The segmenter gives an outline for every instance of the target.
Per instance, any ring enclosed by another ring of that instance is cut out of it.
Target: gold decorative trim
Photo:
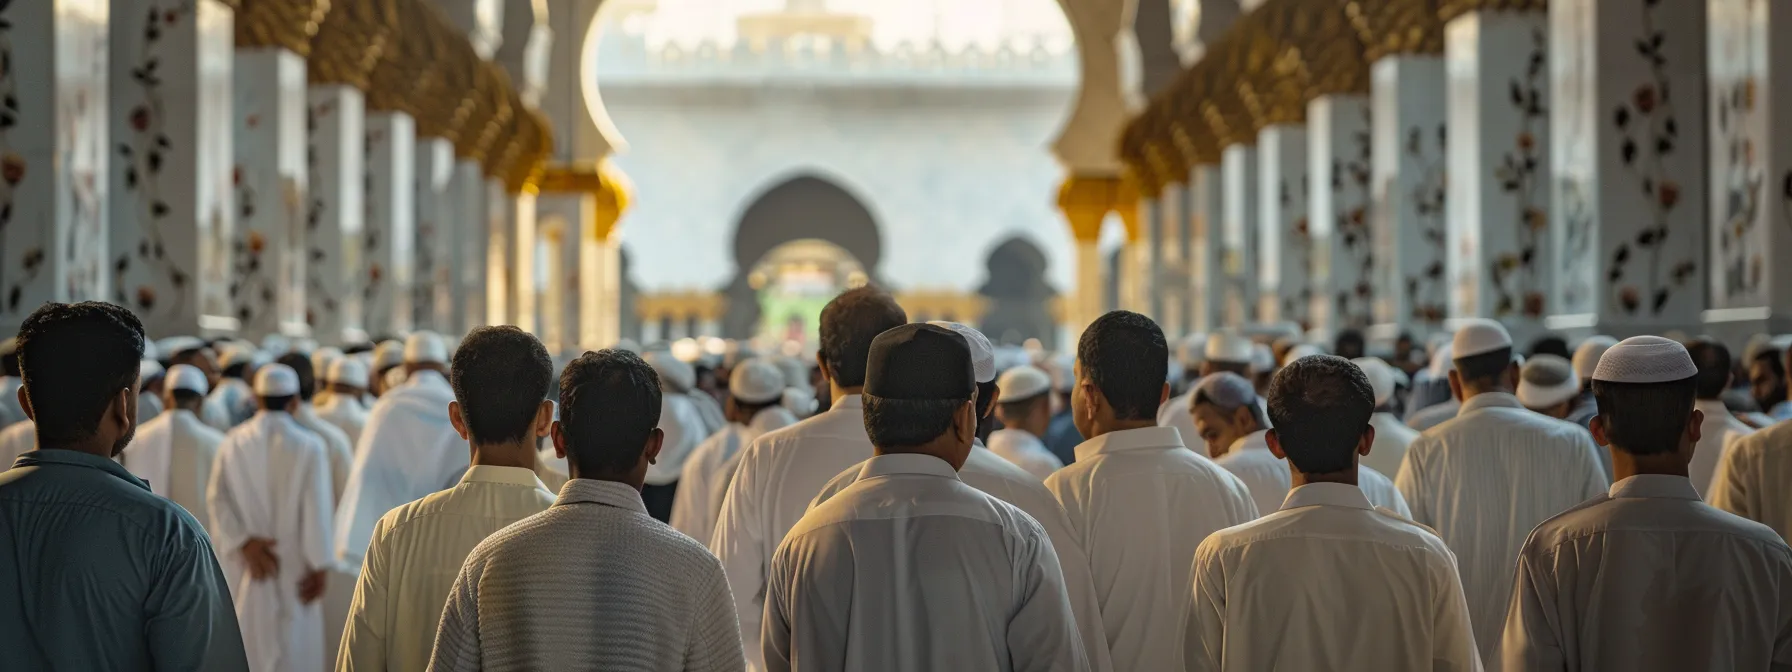
[[[915,290],[894,293],[893,298],[913,320],[943,320],[969,324],[977,324],[988,311],[989,303],[987,299],[979,295],[949,290]]]
[[[313,84],[344,84],[366,91],[371,87],[371,75],[388,49],[396,50],[398,46],[394,37],[397,13],[394,0],[338,0],[336,4],[319,25],[312,43],[312,52],[308,62],[308,81]]]
[[[635,312],[642,321],[657,321],[668,318],[676,320],[695,318],[700,321],[718,321],[725,315],[728,304],[727,298],[714,291],[688,290],[684,291],[650,292],[638,294],[635,300]]]
[[[301,56],[309,56],[312,39],[330,8],[330,0],[240,0],[240,6],[234,14],[234,43],[237,48],[252,48],[275,47],[291,51]]]
[[[1134,178],[1123,175],[1095,176],[1085,175],[1071,175],[1060,187],[1057,201],[1059,208],[1069,222],[1074,236],[1078,241],[1090,241],[1099,239],[1102,224],[1108,214],[1115,213],[1132,222],[1129,226],[1136,226],[1136,209],[1139,198],[1139,187]]]
[[[1548,0],[1438,0],[1438,15],[1441,23],[1446,23],[1465,14],[1479,11],[1543,12],[1548,10]]]
[[[538,184],[541,193],[566,193],[585,194],[593,197],[595,210],[593,235],[600,240],[606,239],[631,203],[633,194],[633,185],[624,174],[606,159],[593,164],[562,164],[545,167]]]
[[[1438,55],[1443,53],[1444,42],[1437,0],[1347,0],[1344,4],[1345,14],[1364,46],[1364,61],[1372,63],[1384,57],[1397,54]]]

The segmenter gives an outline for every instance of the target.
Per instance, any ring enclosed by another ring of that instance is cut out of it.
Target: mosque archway
[[[1049,258],[1034,242],[1023,236],[1015,236],[1004,241],[991,250],[986,262],[988,278],[977,292],[988,300],[988,308],[978,327],[997,344],[1020,345],[1030,338],[1037,338],[1046,349],[1056,348],[1057,332],[1050,306],[1059,294],[1045,279]]]
[[[723,291],[728,304],[721,326],[724,337],[742,339],[763,336],[771,340],[812,340],[820,308],[834,293],[875,279],[882,248],[877,221],[861,199],[827,178],[804,173],[782,181],[759,194],[740,215],[732,247],[737,272]],[[769,307],[778,324],[768,324],[765,319]]]

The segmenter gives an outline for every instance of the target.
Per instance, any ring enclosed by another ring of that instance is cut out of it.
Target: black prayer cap
[[[869,352],[864,393],[884,399],[919,400],[962,400],[974,395],[975,381],[969,345],[963,337],[950,329],[915,322],[887,330],[873,339]]]

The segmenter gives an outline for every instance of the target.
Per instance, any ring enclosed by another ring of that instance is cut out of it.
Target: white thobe
[[[203,422],[220,432],[227,432],[235,426],[231,419],[231,415],[223,401],[216,397],[208,396],[202,404],[199,416]]]
[[[249,383],[241,378],[226,377],[221,379],[216,388],[208,395],[208,399],[214,399],[226,414],[227,421],[231,427],[241,424],[256,412],[259,405],[257,397]]]
[[[378,519],[395,507],[450,486],[470,464],[470,451],[453,427],[446,410],[454,395],[446,379],[434,370],[421,370],[379,399],[368,418],[342,498],[338,503],[334,550],[346,565],[359,566]]]
[[[1261,430],[1236,440],[1229,448],[1227,453],[1214,462],[1231,472],[1247,485],[1259,512],[1272,512],[1281,508],[1292,486],[1292,476],[1288,463],[1271,452],[1266,443],[1267,430]],[[1403,517],[1411,517],[1410,509],[1390,478],[1373,469],[1358,465],[1358,486],[1373,506],[1384,508]]]
[[[318,417],[338,427],[348,436],[351,448],[357,446],[367,420],[367,411],[358,398],[345,395],[332,395],[327,403],[320,403],[315,406]]]
[[[1193,423],[1193,417],[1190,411],[1190,401],[1194,393],[1193,388],[1199,379],[1190,383],[1190,390],[1181,395],[1172,397],[1159,407],[1157,415],[1158,426],[1174,428],[1178,430],[1181,439],[1185,445],[1200,446],[1202,441]]]
[[[1792,422],[1780,422],[1737,439],[1722,456],[1719,467],[1710,487],[1708,500],[1713,506],[1765,525],[1779,533],[1783,539],[1792,539]],[[0,441],[4,440],[5,432],[0,432]]]
[[[685,461],[698,444],[711,434],[692,395],[673,393],[663,394],[659,427],[664,433],[661,451],[656,461],[649,468],[645,481],[646,485],[668,485],[679,481]]]
[[[354,458],[353,445],[344,431],[320,418],[311,405],[302,402],[293,417],[300,426],[318,435],[324,442],[330,467],[333,498],[332,507],[339,501],[345,489]]]
[[[219,448],[208,495],[213,540],[236,606],[237,616],[251,668],[259,672],[314,672],[323,668],[327,660],[321,599],[304,605],[299,598],[300,581],[311,571],[330,567],[331,497],[328,460],[322,441],[283,412],[262,412],[228,433]],[[241,548],[251,538],[271,539],[279,567],[272,578],[253,580]]]
[[[728,488],[709,548],[722,562],[730,586],[744,642],[759,642],[767,570],[778,546],[828,480],[849,467],[872,457],[874,451],[864,429],[861,396],[849,395],[836,400],[829,410],[790,426],[759,436],[741,451],[733,480]],[[749,669],[764,669],[758,646],[746,646]]]
[[[1340,483],[1312,483],[1291,490],[1279,510],[1252,522],[1213,533],[1199,547],[1192,569],[1192,595],[1186,614],[1185,669],[1191,671],[1334,670],[1479,670],[1481,666],[1454,557],[1441,539],[1421,525],[1372,507],[1361,489]]]
[[[25,453],[36,450],[35,422],[26,421],[13,424],[0,431],[0,458],[5,462],[0,462],[0,466],[10,469],[16,458]]]
[[[147,482],[154,493],[169,499],[187,510],[210,532],[210,516],[207,501],[207,494],[216,458],[224,435],[204,423],[191,411],[177,408],[159,415],[139,428],[132,442],[120,455],[120,462],[135,475]]]
[[[354,601],[340,645],[338,671],[421,672],[427,668],[435,636],[450,589],[467,555],[488,536],[519,520],[549,509],[556,499],[530,470],[473,464],[456,486],[390,510],[378,523],[357,583],[354,587]]]
[[[1043,527],[1019,509],[962,482],[950,464],[930,454],[897,454],[874,457],[863,463],[856,482],[813,508],[792,528],[772,559],[766,591],[762,648],[768,670],[779,672],[797,669],[906,671],[961,670],[1089,670],[1055,551]]]
[[[1481,393],[1464,402],[1458,416],[1424,433],[1410,447],[1396,481],[1412,512],[1412,519],[1437,531],[1456,555],[1483,660],[1492,662],[1512,591],[1512,568],[1526,535],[1542,521],[1606,490],[1607,481],[1596,454],[1599,450],[1583,427],[1526,410],[1511,393]]]
[[[139,393],[138,398],[138,407],[136,419],[139,427],[158,416],[164,411],[163,404],[160,398],[150,393]]]
[[[1424,432],[1457,416],[1461,412],[1462,404],[1453,398],[1432,406],[1417,410],[1407,418],[1406,424],[1415,431]]]
[[[1695,408],[1705,413],[1701,426],[1701,437],[1696,445],[1693,457],[1688,466],[1690,481],[1701,498],[1705,498],[1713,481],[1723,454],[1737,440],[1756,431],[1738,419],[1727,409],[1721,400],[1697,400]]]
[[[1385,475],[1394,475],[1398,473],[1399,468],[1410,445],[1420,435],[1419,431],[1413,430],[1391,413],[1377,412],[1372,415],[1370,425],[1375,429],[1376,435],[1369,455],[1360,458],[1359,464],[1369,467]]]
[[[1505,625],[1501,652],[1505,670],[1607,670],[1679,672],[1685,670],[1782,670],[1792,668],[1792,549],[1769,528],[1702,503],[1687,477],[1637,474],[1612,485],[1609,491],[1536,527],[1517,561],[1517,585]]]
[[[757,412],[747,424],[731,423],[705,440],[688,456],[682,469],[669,523],[676,529],[695,539],[706,543],[713,535],[719,510],[735,466],[735,459],[741,448],[760,435],[796,423],[794,416],[781,406],[772,406]]]
[[[1059,458],[1050,452],[1039,438],[1024,430],[1002,429],[991,433],[987,446],[988,450],[1034,476],[1041,481],[1064,466]]]
[[[1045,484],[1064,509],[1077,542],[1087,553],[1115,670],[1170,670],[1182,664],[1182,635],[1178,625],[1186,604],[1190,568],[1197,545],[1213,531],[1254,520],[1258,513],[1244,482],[1182,444],[1178,433],[1170,428],[1152,427],[1110,433],[1087,440],[1076,447],[1076,461],[1046,479]]]

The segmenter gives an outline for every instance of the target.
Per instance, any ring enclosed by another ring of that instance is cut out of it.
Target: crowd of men
[[[831,670],[1792,670],[1792,409],[1786,375],[1792,340],[1755,339],[1739,358],[1713,338],[1541,339],[1522,353],[1499,322],[1467,319],[1427,349],[1404,337],[1378,357],[1350,330],[1321,347],[1293,333],[1229,331],[1169,342],[1149,317],[1117,310],[1094,321],[1066,357],[997,346],[971,326],[913,322],[887,292],[863,286],[824,307],[814,365],[733,345],[718,360],[693,362],[626,344],[557,365],[537,338],[512,326],[476,328],[453,346],[432,332],[344,350],[180,337],[151,343],[130,311],[105,303],[45,304],[0,351],[0,459],[0,668],[30,670]]]

